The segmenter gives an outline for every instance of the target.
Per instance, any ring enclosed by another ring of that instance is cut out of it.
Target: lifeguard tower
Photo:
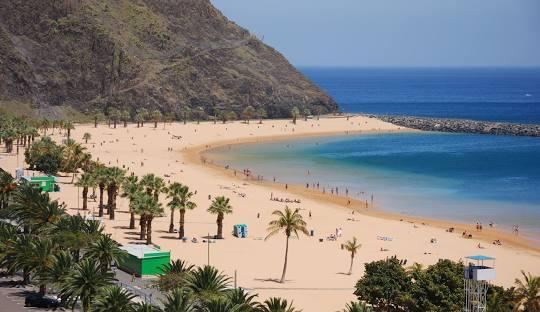
[[[467,256],[466,259],[470,260],[464,269],[464,281],[465,299],[464,312],[486,312],[486,302],[487,290],[489,282],[495,279],[496,274],[495,273],[494,262],[495,258],[481,255]],[[491,268],[484,263],[490,260],[492,264]]]

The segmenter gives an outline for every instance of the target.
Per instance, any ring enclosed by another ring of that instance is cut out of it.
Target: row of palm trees
[[[290,312],[299,311],[286,301],[278,298],[272,298],[262,303],[255,302],[256,295],[251,295],[241,289],[230,287],[231,279],[212,267],[208,266],[195,269],[181,261],[176,261],[165,267],[156,285],[167,294],[160,307],[144,303],[138,304],[134,303],[134,295],[116,284],[115,274],[111,269],[111,264],[121,262],[127,255],[111,237],[103,232],[103,228],[99,221],[86,219],[78,215],[67,215],[64,204],[50,199],[49,195],[29,186],[21,185],[10,193],[10,206],[0,211],[1,217],[12,221],[9,223],[0,222],[0,268],[10,274],[22,272],[24,284],[33,284],[39,287],[40,293],[44,294],[52,291],[58,295],[64,306],[72,308],[79,304],[83,311],[166,311],[174,312],[189,311],[258,311],[263,312],[286,311]],[[168,286],[164,286],[167,279],[175,281]]]
[[[17,153],[19,145],[26,146],[30,145],[39,134],[37,128],[36,122],[23,118],[0,116],[0,144],[3,144],[6,153],[13,153],[14,145],[17,146]]]

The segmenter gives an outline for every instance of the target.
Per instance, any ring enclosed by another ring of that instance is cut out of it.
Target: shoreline
[[[265,140],[295,139],[299,137],[365,133],[379,133],[411,131],[373,118],[357,116],[349,118],[322,118],[318,120],[299,120],[295,126],[290,120],[265,120],[263,124],[234,121],[226,124],[214,124],[210,122],[171,123],[137,128],[134,124],[116,129],[104,125],[78,124],[70,135],[104,165],[120,167],[140,177],[151,172],[168,183],[179,182],[189,187],[194,193],[192,199],[198,207],[186,213],[185,236],[203,240],[208,234],[216,232],[216,217],[207,211],[213,197],[224,196],[229,198],[234,213],[226,215],[223,222],[225,239],[210,245],[210,249],[204,244],[180,241],[177,234],[168,232],[171,214],[166,196],[159,197],[164,209],[163,215],[153,220],[153,243],[171,252],[171,259],[181,259],[199,267],[209,263],[231,277],[237,273],[239,286],[257,292],[262,299],[277,296],[292,301],[305,311],[335,311],[341,309],[344,303],[355,299],[353,292],[354,286],[365,270],[364,264],[394,256],[412,263],[431,265],[442,259],[462,262],[465,256],[481,253],[497,258],[497,277],[492,283],[510,288],[522,269],[535,275],[540,274],[540,253],[526,244],[513,246],[503,240],[504,247],[486,244],[473,232],[473,239],[462,239],[459,234],[446,232],[434,222],[428,221],[423,226],[420,219],[413,226],[411,217],[396,216],[391,220],[377,208],[352,215],[351,210],[342,208],[347,199],[324,196],[317,192],[307,192],[305,186],[284,188],[282,184],[263,183],[234,176],[232,171],[219,166],[202,163],[201,153],[216,146],[246,142],[256,143]],[[281,235],[264,241],[268,223],[276,217],[271,213],[286,206],[300,209],[309,228],[314,234],[290,240],[287,283],[278,285],[274,281],[282,272],[285,238]],[[138,222],[134,230],[128,228],[130,217],[128,199],[120,197],[117,203],[117,212],[114,221],[105,216],[102,220],[106,233],[121,244],[141,244]],[[61,192],[51,193],[51,197],[65,203],[69,214],[97,213],[98,203],[90,200],[86,213],[79,208],[80,195],[76,186],[70,183],[71,176],[59,177]],[[341,249],[341,244],[354,237],[363,245],[355,262],[353,275],[343,274],[350,264],[350,254]],[[18,166],[16,154],[0,158],[0,165],[13,173]],[[242,239],[234,237],[231,231],[234,224],[248,224],[250,236]],[[270,201],[269,196],[272,191],[276,197],[301,199],[301,204]],[[60,143],[65,137],[65,133],[54,132],[53,139]],[[343,235],[334,240],[326,239],[339,228]],[[84,133],[90,133],[92,137],[87,144],[81,139]],[[174,214],[174,227],[178,228],[178,214]],[[477,243],[482,243],[485,249],[477,249]],[[435,244],[429,240],[434,238],[438,239]],[[393,240],[380,240],[388,236]],[[308,217],[308,210],[313,213]]]
[[[222,175],[240,181],[247,182],[272,189],[276,191],[287,192],[300,196],[309,197],[314,200],[337,205],[346,210],[352,210],[363,215],[388,220],[406,222],[421,226],[428,226],[445,230],[453,227],[455,236],[465,231],[472,234],[474,239],[479,239],[491,245],[494,240],[501,240],[506,247],[519,248],[536,252],[540,252],[540,245],[525,237],[515,235],[506,231],[494,228],[485,227],[480,231],[476,230],[475,225],[452,220],[436,219],[389,212],[376,207],[365,208],[365,202],[352,197],[348,198],[342,195],[324,194],[319,191],[308,189],[298,184],[288,184],[287,190],[283,188],[285,183],[246,178],[241,169],[235,168],[227,169],[220,165],[205,161],[205,154],[216,149],[235,145],[256,144],[268,142],[286,141],[305,138],[324,137],[346,135],[376,134],[414,132],[425,132],[421,130],[404,128],[393,131],[389,130],[383,131],[379,130],[361,131],[337,131],[303,134],[276,135],[248,138],[227,140],[221,140],[188,148],[182,151],[185,155],[187,160],[197,165],[217,171]],[[233,174],[235,169],[239,175]]]

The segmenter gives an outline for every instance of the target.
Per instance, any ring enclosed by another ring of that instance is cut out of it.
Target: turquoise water
[[[436,133],[403,133],[398,134],[356,135],[306,139],[258,144],[250,144],[218,149],[210,153],[209,157],[221,164],[240,169],[247,168],[269,181],[276,177],[278,182],[303,184],[318,182],[320,189],[338,188],[341,194],[348,188],[350,196],[369,201],[373,193],[375,202],[381,209],[404,214],[461,221],[471,223],[478,221],[486,224],[492,221],[502,228],[510,229],[513,224],[519,224],[521,231],[540,241],[540,138]]]

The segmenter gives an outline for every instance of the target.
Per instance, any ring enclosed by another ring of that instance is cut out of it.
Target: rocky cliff
[[[203,107],[208,115],[219,109],[233,110],[239,112],[248,105],[265,109],[270,117],[288,117],[293,106],[309,108],[313,112],[333,112],[337,110],[336,103],[294,68],[281,54],[226,18],[207,0],[1,0],[0,5],[0,99],[26,101],[46,111],[51,107],[68,105],[82,111],[89,111],[98,108],[106,111],[112,107],[134,110],[142,107],[180,114],[185,108]]]
[[[472,120],[456,119],[427,118],[403,116],[375,116],[384,121],[400,126],[427,131],[466,133],[504,135],[529,136],[540,137],[540,125],[493,122]]]

